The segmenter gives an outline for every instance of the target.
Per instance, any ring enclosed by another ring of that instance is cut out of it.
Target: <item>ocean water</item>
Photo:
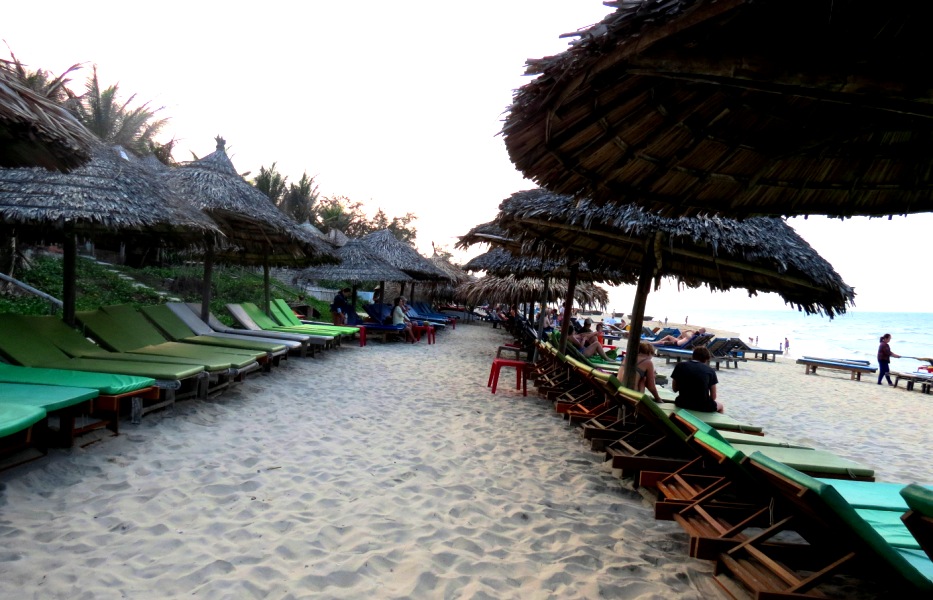
[[[870,360],[875,366],[879,338],[887,332],[893,336],[890,345],[893,352],[902,356],[933,357],[933,313],[848,312],[831,320],[825,316],[809,315],[789,309],[768,311],[742,310],[691,312],[689,318],[691,323],[710,328],[736,332],[747,342],[749,337],[758,339],[757,347],[776,350],[786,337],[790,343],[789,358],[799,358],[805,356]],[[902,358],[892,359],[891,370],[911,372],[928,362]]]

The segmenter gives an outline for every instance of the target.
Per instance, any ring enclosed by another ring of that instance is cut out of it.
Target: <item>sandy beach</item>
[[[511,371],[504,374],[496,396],[486,386],[490,361],[507,334],[486,324],[463,325],[438,335],[438,343],[347,345],[309,360],[293,358],[269,376],[258,376],[214,399],[180,402],[174,412],[147,414],[140,426],[121,424],[122,434],[84,447],[52,451],[47,458],[1,473],[0,598],[597,598],[715,598],[711,563],[687,558],[687,538],[675,523],[654,521],[649,503],[627,481],[615,478],[575,429],[559,418],[544,400],[515,391]],[[748,363],[720,372],[720,395],[732,415],[763,425],[769,433],[810,443],[871,465],[885,481],[931,481],[931,397],[830,372],[808,376],[788,357],[773,363]],[[673,368],[656,359],[661,374]]]

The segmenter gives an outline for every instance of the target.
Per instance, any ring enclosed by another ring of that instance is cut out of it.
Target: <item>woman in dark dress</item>
[[[879,364],[879,370],[878,385],[881,385],[883,379],[886,379],[889,386],[893,386],[889,373],[890,357],[900,358],[901,356],[892,352],[889,345],[891,338],[890,334],[886,333],[879,339],[880,343],[877,355],[877,359]]]

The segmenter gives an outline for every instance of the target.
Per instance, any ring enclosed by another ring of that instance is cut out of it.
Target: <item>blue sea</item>
[[[690,324],[738,333],[746,341],[750,338],[758,338],[757,347],[776,350],[786,337],[790,343],[789,358],[797,358],[805,356],[870,360],[875,365],[879,338],[887,332],[892,336],[890,347],[894,353],[907,357],[933,357],[933,313],[848,312],[831,320],[825,316],[809,315],[788,309],[769,311],[741,310],[690,312]],[[904,358],[892,359],[891,369],[895,371],[916,371],[918,367],[930,363]]]

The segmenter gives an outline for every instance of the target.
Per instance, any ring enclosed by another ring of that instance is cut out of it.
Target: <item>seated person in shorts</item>
[[[597,332],[593,330],[593,323],[591,319],[587,318],[584,322],[581,332],[569,334],[569,339],[582,353],[585,357],[589,358],[595,354],[599,354],[601,358],[606,361],[611,361],[602,346]]]
[[[678,363],[671,374],[672,390],[679,393],[674,403],[680,408],[705,412],[724,412],[724,405],[717,401],[717,390],[718,378],[714,369],[708,365],[712,355],[706,347],[693,349],[692,360]]]

